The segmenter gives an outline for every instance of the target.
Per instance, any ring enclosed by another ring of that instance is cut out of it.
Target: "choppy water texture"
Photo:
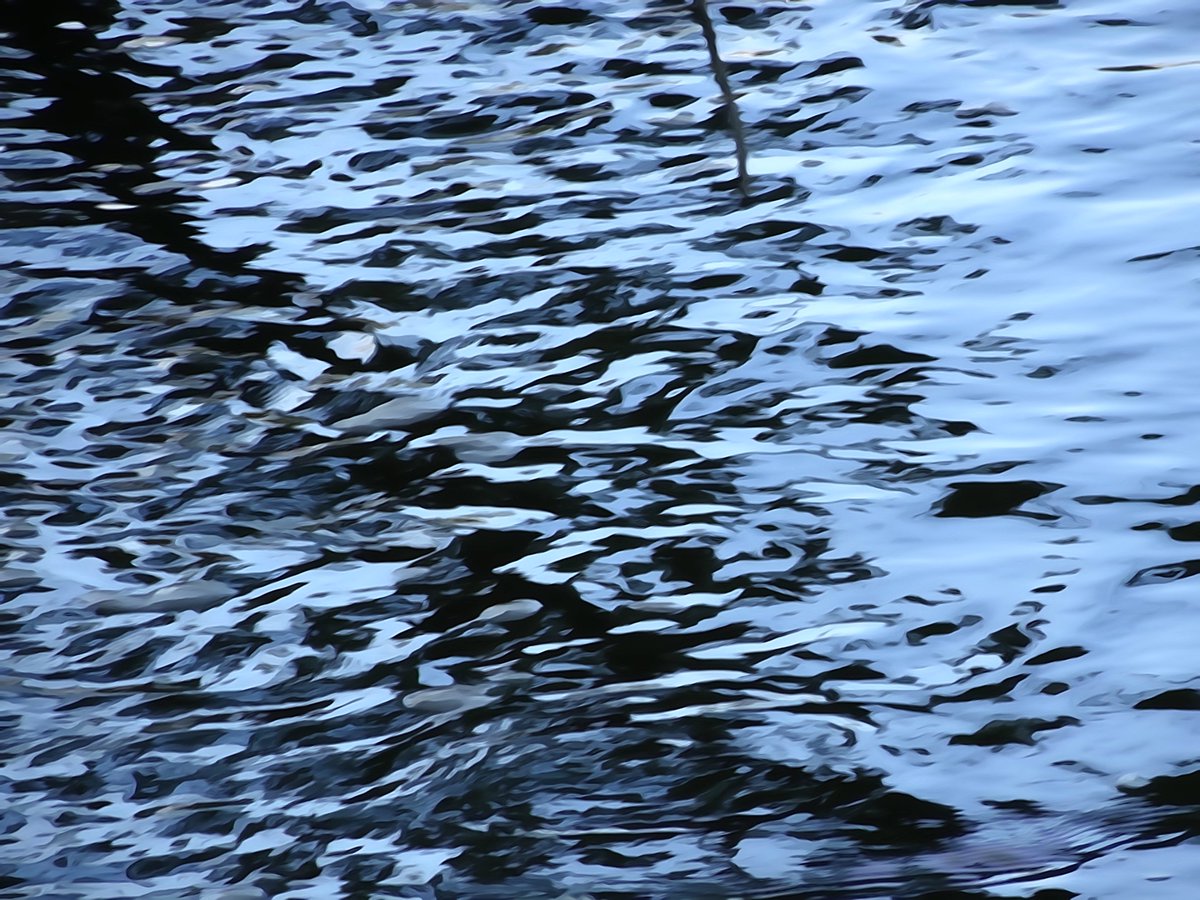
[[[681,2],[9,2],[1,42],[0,490],[3,494],[0,893],[7,897],[789,898],[986,897],[1193,898],[1200,875],[1199,549],[1200,143],[1200,8],[1190,1],[824,0],[710,6],[750,139],[751,202],[736,195],[733,146],[694,13]]]

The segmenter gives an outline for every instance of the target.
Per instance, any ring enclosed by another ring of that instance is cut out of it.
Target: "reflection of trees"
[[[35,100],[23,117],[8,124],[27,133],[26,146],[67,155],[67,162],[7,171],[15,183],[9,190],[5,213],[10,227],[108,228],[131,235],[152,249],[137,260],[103,269],[105,276],[120,279],[155,296],[190,305],[201,284],[208,296],[251,297],[257,302],[289,302],[288,291],[298,283],[292,276],[246,268],[265,247],[249,245],[233,250],[218,250],[205,243],[183,206],[199,199],[176,187],[163,184],[155,166],[167,154],[189,150],[212,150],[210,141],[167,124],[153,108],[141,80],[172,78],[177,89],[191,86],[177,69],[140,61],[98,35],[113,24],[122,7],[116,2],[79,3],[6,2],[5,41],[19,54],[0,75],[0,83],[10,95],[26,95]],[[25,204],[14,201],[23,192],[31,197]],[[38,275],[60,274],[39,266]],[[61,275],[76,274],[72,267],[63,267]],[[60,27],[76,21],[84,27]]]

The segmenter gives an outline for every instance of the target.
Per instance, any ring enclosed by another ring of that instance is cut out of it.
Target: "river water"
[[[1010,897],[1193,898],[1200,878],[1199,514],[1200,178],[1200,8],[1188,0],[819,0],[710,6],[749,142],[750,199],[738,196],[732,137],[694,10],[679,1],[34,2],[0,5],[0,305],[0,896],[18,898],[769,898]]]

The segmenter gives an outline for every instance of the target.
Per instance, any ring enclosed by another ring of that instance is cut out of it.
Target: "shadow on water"
[[[136,60],[109,41],[97,40],[97,32],[112,24],[121,7],[114,3],[8,2],[8,89],[17,95],[35,81],[37,102],[8,126],[27,134],[29,163],[5,172],[13,182],[5,200],[6,227],[85,229],[99,225],[142,241],[158,261],[106,271],[145,293],[191,303],[195,297],[182,291],[209,290],[228,291],[231,301],[272,303],[298,284],[296,277],[248,269],[261,247],[250,246],[219,252],[198,238],[199,230],[185,209],[195,198],[180,187],[156,186],[156,162],[166,151],[211,150],[211,143],[165,122],[147,103],[145,82],[180,78],[179,70]],[[45,265],[34,270],[41,278],[72,277],[77,269]]]
[[[14,896],[777,897],[1072,897],[1093,865],[1194,846],[1198,826],[1189,644],[1187,543],[1197,540],[1179,400],[1138,366],[1140,318],[1121,335],[1083,333],[1068,283],[1034,293],[1023,276],[1054,277],[1037,243],[1068,240],[1052,228],[1073,172],[1099,196],[1123,183],[1099,163],[1055,146],[1033,96],[993,84],[948,99],[947,60],[1002,67],[973,28],[1016,47],[1023,28],[1062,27],[1085,55],[1092,29],[1133,30],[1080,18],[1058,4],[870,3],[792,8],[712,6],[730,81],[753,139],[754,205],[739,202],[722,105],[689,4],[394,3],[10,4],[2,42],[4,307],[0,307],[3,752],[0,889]],[[1044,205],[1043,235],[983,201],[999,183]],[[1122,247],[1111,284],[1137,283],[1161,256]],[[1189,339],[1156,332],[1155,351],[1173,364]],[[1079,88],[1109,98],[1128,85],[1082,79]],[[1159,448],[1130,462],[1113,451],[1134,441]],[[1097,275],[1088,302],[1118,316]]]

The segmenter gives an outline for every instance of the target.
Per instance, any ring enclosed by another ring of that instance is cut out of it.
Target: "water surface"
[[[144,2],[9,4],[1,41],[0,489],[3,493],[0,887],[10,897],[784,898],[1013,897],[1191,898],[1200,873],[1196,644],[1200,480],[1196,476],[1200,149],[1194,109],[1200,12],[1185,2],[1058,3],[868,0],[711,6],[750,141],[751,201],[737,196],[733,147],[697,21],[681,2]]]

